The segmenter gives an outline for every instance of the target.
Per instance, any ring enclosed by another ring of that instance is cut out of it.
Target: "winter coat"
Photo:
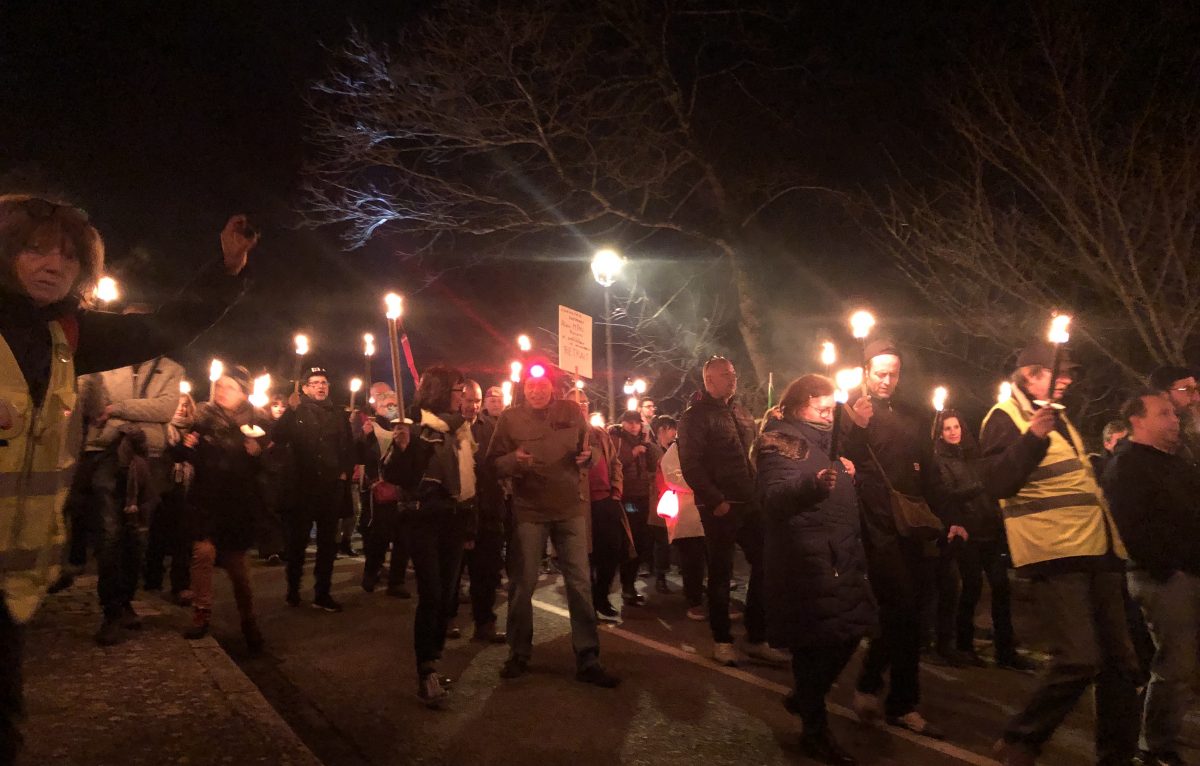
[[[876,624],[876,605],[867,579],[866,558],[861,537],[858,502],[855,487],[840,462],[835,466],[840,476],[831,494],[815,479],[818,472],[832,466],[827,456],[831,433],[794,420],[768,420],[756,445],[757,489],[766,519],[765,563],[768,640],[774,645],[798,648],[846,643],[871,634]]]
[[[623,486],[622,497],[631,501],[648,501],[654,494],[654,480],[661,455],[661,449],[642,434],[634,435],[618,425],[609,428],[608,435],[617,450],[618,457],[622,467]],[[636,447],[646,447],[643,452],[635,457],[633,452]]]
[[[1165,581],[1178,570],[1196,576],[1200,575],[1200,472],[1182,456],[1165,452],[1148,445],[1125,440],[1119,444],[1102,480],[1103,489],[1121,537],[1127,546],[1133,567],[1143,569],[1156,580]]]
[[[194,466],[195,476],[190,494],[190,519],[186,525],[192,540],[211,539],[220,550],[245,551],[255,543],[255,526],[262,500],[259,489],[260,473],[262,469],[261,456],[251,456],[246,449],[246,435],[241,431],[242,426],[257,426],[266,431],[270,424],[269,415],[244,401],[237,410],[230,412],[210,402],[199,406],[193,433],[200,439],[194,448],[176,447],[176,459],[186,460]],[[265,436],[256,440],[265,452],[268,440]]]
[[[966,529],[970,540],[978,542],[991,542],[1003,539],[1003,529],[999,504],[986,493],[980,475],[978,461],[966,457],[959,446],[951,445],[939,440],[932,462],[933,509],[946,526],[961,526]]]
[[[421,504],[418,509],[409,513],[447,513],[455,515],[466,539],[473,539],[477,527],[476,498],[475,443],[469,423],[458,413],[435,414],[427,410],[414,408],[407,414],[415,423],[408,446],[403,450],[393,449],[382,470],[384,479],[401,487],[407,495]]]
[[[571,402],[555,400],[545,410],[537,410],[525,404],[505,409],[498,421],[496,431],[488,451],[487,460],[494,465],[499,477],[512,477],[513,499],[513,514],[517,521],[540,523],[565,520],[587,514],[591,508],[587,466],[578,466],[576,460],[583,446],[584,436],[590,427],[577,406]],[[521,446],[534,455],[532,465],[525,467],[519,464],[515,453]]]
[[[675,519],[666,519],[669,540],[673,543],[676,539],[704,537],[704,532],[693,492],[687,484],[680,466],[678,444],[671,445],[663,456],[658,468],[658,475],[663,490],[674,491],[678,501],[678,512]]]
[[[85,419],[92,421],[86,436],[85,449],[89,451],[100,451],[115,443],[121,426],[129,424],[137,426],[146,436],[149,458],[159,457],[166,447],[166,427],[175,413],[179,399],[179,386],[184,374],[183,367],[168,357],[158,359],[86,376],[80,380],[80,401]],[[94,424],[96,419],[110,404],[114,410],[102,426]]]
[[[894,398],[872,400],[874,412],[865,430],[854,426],[850,418],[843,419],[847,440],[842,454],[853,462],[857,470],[855,483],[858,490],[865,531],[872,546],[895,545],[899,536],[893,515],[888,484],[898,492],[926,499],[932,508],[936,502],[929,477],[932,452],[930,433],[932,417]],[[880,466],[886,475],[880,473]]]
[[[345,412],[328,399],[319,402],[303,394],[298,408],[287,410],[276,423],[273,434],[275,442],[290,446],[294,461],[298,491],[303,494],[307,489],[315,489],[324,494],[329,494],[329,487],[342,478],[348,478],[356,463],[351,429]]]
[[[734,400],[727,403],[716,399],[702,391],[694,396],[690,405],[680,418],[678,438],[680,461],[684,477],[694,491],[697,504],[704,508],[714,508],[723,502],[746,503],[753,500],[755,491],[754,469],[749,453],[754,441],[756,431],[753,419],[747,410]]]

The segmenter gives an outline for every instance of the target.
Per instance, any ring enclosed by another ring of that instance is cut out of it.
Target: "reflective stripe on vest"
[[[1059,414],[1069,433],[1069,440],[1057,430],[1050,432],[1048,451],[1016,496],[1000,501],[1014,566],[1021,566],[1060,558],[1103,555],[1111,548],[1119,556],[1124,558],[1126,554],[1088,461],[1081,459],[1083,452],[1082,440],[1063,412]],[[1022,391],[1016,390],[1010,399],[994,406],[984,421],[984,426],[997,410],[1006,413],[1023,435],[1029,430],[1032,408]]]
[[[35,408],[25,378],[6,341],[0,336],[0,398],[13,405],[16,415],[13,427],[3,433],[8,443],[0,449],[0,587],[6,606],[17,623],[24,623],[34,614],[48,586],[58,575],[63,541],[62,506],[69,488],[80,437],[80,420],[75,410],[76,393],[73,355],[64,332],[56,321],[49,324],[52,346],[49,384],[41,408]]]

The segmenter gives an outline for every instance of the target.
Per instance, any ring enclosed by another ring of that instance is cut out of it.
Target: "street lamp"
[[[624,264],[622,256],[612,249],[601,249],[595,253],[591,263],[591,268],[595,281],[604,288],[605,332],[607,374],[606,372],[609,403],[609,421],[616,421],[616,396],[613,371],[613,349],[611,324],[610,289],[615,282]]]

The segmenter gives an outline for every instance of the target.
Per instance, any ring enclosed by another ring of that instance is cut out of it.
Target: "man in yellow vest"
[[[133,365],[182,347],[218,319],[239,296],[244,284],[239,276],[259,238],[242,215],[231,217],[221,234],[222,260],[207,267],[181,295],[152,314],[113,314],[85,310],[104,267],[104,245],[86,212],[68,204],[27,195],[0,195],[0,763],[13,763],[20,744],[22,625],[33,616],[50,582],[57,578],[63,540],[61,513],[81,439],[76,396],[76,376]]]
[[[1137,663],[1126,622],[1123,589],[1126,552],[1093,473],[1081,439],[1057,401],[1072,383],[1077,366],[1066,359],[1053,383],[1054,347],[1041,341],[1025,348],[1018,356],[1011,398],[994,406],[985,419],[981,435],[985,488],[1000,502],[1013,563],[1019,575],[1031,578],[1034,601],[1051,647],[1052,661],[1031,701],[1009,722],[995,750],[1007,766],[1033,765],[1040,750],[1091,684],[1096,684],[1096,747],[1098,764],[1129,764],[1136,751],[1139,722],[1136,685]]]

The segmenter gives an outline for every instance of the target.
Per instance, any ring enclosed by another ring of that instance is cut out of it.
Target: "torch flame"
[[[363,335],[364,347],[364,356],[373,356],[376,352],[375,341],[374,336],[370,333],[366,333]]]
[[[224,373],[224,365],[219,359],[213,359],[210,365],[209,379],[211,382],[215,382],[221,378]]]
[[[826,341],[821,344],[820,362],[826,367],[830,367],[837,361],[837,353],[835,345],[832,341]]]
[[[998,394],[997,402],[1002,404],[1010,399],[1012,395],[1012,387],[1010,382],[1006,381],[1000,384]]]
[[[270,401],[268,392],[271,384],[271,378],[269,374],[264,374],[255,378],[252,385],[252,392],[249,398],[250,403],[257,408],[265,407]]]
[[[523,366],[521,362],[517,361],[510,362],[510,382],[515,383],[520,382]]]
[[[361,390],[363,383],[362,379],[356,377],[351,379],[349,386],[352,393],[356,393]]]
[[[634,391],[638,394],[644,394],[647,390],[647,383],[643,378],[639,378],[634,381],[633,386]]]
[[[1049,341],[1056,344],[1066,344],[1069,340],[1069,334],[1068,330],[1071,320],[1070,315],[1061,314],[1057,314],[1052,317],[1050,328],[1047,336]]]
[[[119,298],[120,294],[117,282],[112,277],[104,276],[98,280],[95,290],[95,297],[101,301],[106,303],[115,301]]]
[[[862,368],[857,367],[840,370],[836,373],[835,378],[837,389],[846,392],[861,386],[863,378]]]
[[[948,391],[944,386],[939,386],[934,390],[932,402],[934,409],[939,412],[943,411],[948,397]]]
[[[591,425],[598,428],[604,428],[606,424],[604,416],[599,412],[593,412],[589,419]]]
[[[309,340],[306,335],[298,334],[294,338],[295,348],[298,355],[303,356],[309,353]]]
[[[638,408],[638,399],[636,396],[628,397],[627,404],[627,411],[636,411]]]
[[[856,339],[863,339],[867,337],[877,321],[869,311],[863,310],[858,310],[850,318],[853,335]]]
[[[395,293],[389,293],[384,298],[386,306],[386,318],[390,320],[395,320],[399,319],[402,313],[402,297]]]
[[[505,407],[511,406],[513,399],[513,381],[507,380],[502,382],[501,386],[502,390],[502,400]]]
[[[522,334],[517,339],[518,346],[520,351],[525,352],[531,351],[532,345],[529,336]]]
[[[179,388],[180,394],[190,394],[192,391],[192,385],[189,381],[185,379],[180,381]]]

